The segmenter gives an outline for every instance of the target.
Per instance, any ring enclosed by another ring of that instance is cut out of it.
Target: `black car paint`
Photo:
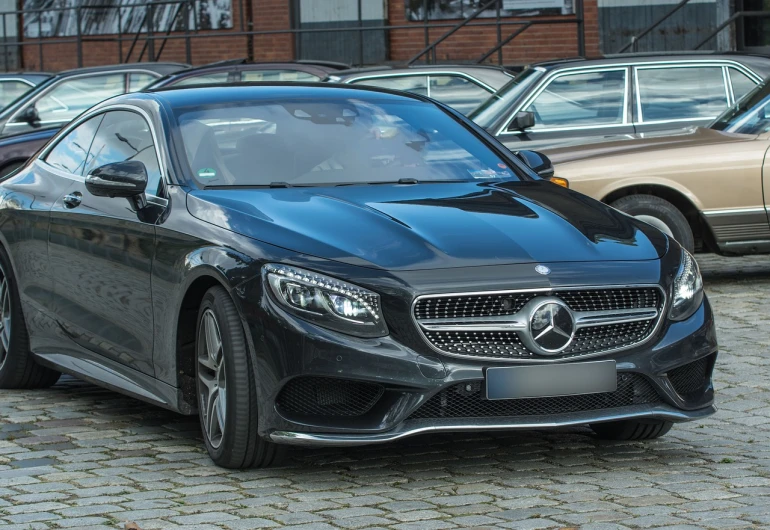
[[[419,334],[409,310],[416,295],[429,293],[597,285],[658,284],[668,293],[680,262],[678,246],[659,232],[586,197],[539,179],[489,137],[479,133],[521,176],[522,182],[395,185],[368,187],[209,191],[194,189],[181,161],[168,101],[194,101],[195,89],[128,95],[99,105],[94,112],[122,102],[143,110],[163,135],[160,153],[170,179],[161,200],[138,212],[128,199],[91,197],[82,182],[51,173],[42,162],[34,161],[0,185],[0,242],[11,256],[22,299],[33,354],[40,363],[182,413],[195,413],[193,338],[199,298],[210,285],[223,285],[230,292],[243,323],[259,390],[260,435],[266,437],[275,429],[321,432],[375,432],[391,429],[435,392],[453,382],[484,380],[484,368],[508,363],[448,358],[435,353]],[[390,335],[376,339],[360,339],[322,328],[287,313],[264,289],[261,267],[270,261],[319,271],[380,293]],[[717,351],[715,328],[708,300],[689,319],[680,322],[663,321],[648,344],[614,355],[620,371],[644,370],[672,408],[706,414],[712,411],[713,388],[685,402],[662,376],[670,368]],[[390,407],[363,420],[316,421],[310,418],[287,418],[275,411],[274,398],[285,383],[295,376],[311,374],[379,381],[388,386]],[[467,249],[442,238],[444,234],[467,234],[466,223],[475,229],[493,230],[491,244],[500,244],[500,255],[483,254],[473,241]],[[307,233],[290,225],[289,212],[312,226],[332,207],[346,222],[335,235],[327,224]],[[389,97],[409,97],[382,90],[310,86],[291,88],[279,85],[259,93],[274,98],[290,90],[378,92]],[[407,213],[438,208],[456,225],[431,225]],[[207,90],[207,101],[243,96],[243,86]],[[72,211],[61,204],[63,195],[82,192],[85,206]],[[537,275],[532,264],[549,260],[550,276]],[[528,245],[514,244],[525,231],[539,239]],[[329,197],[317,205],[305,199],[309,194]],[[346,234],[362,246],[357,250],[346,244]],[[499,223],[507,233],[491,228]]]

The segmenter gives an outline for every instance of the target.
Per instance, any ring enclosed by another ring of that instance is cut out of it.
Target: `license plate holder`
[[[617,390],[617,369],[615,360],[605,360],[579,363],[501,367],[491,367],[486,369],[486,398],[490,400],[553,397],[611,392]]]

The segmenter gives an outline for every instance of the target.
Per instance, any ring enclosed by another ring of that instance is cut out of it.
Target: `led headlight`
[[[670,320],[683,320],[689,318],[700,306],[703,299],[703,287],[702,280],[697,263],[692,255],[682,248],[682,256],[681,263],[672,287],[672,303],[669,315]]]
[[[298,317],[311,321],[321,326],[341,332],[361,337],[379,337],[387,335],[388,331],[381,312],[379,295],[361,287],[327,276],[299,268],[276,264],[268,264],[263,267],[264,275],[276,300]]]

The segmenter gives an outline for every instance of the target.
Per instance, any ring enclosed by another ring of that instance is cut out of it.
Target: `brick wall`
[[[221,60],[248,56],[246,36],[226,36],[241,30],[241,2],[252,2],[254,30],[287,30],[291,25],[289,0],[233,0],[233,29],[203,32],[207,37],[191,39],[192,64],[199,65]],[[515,64],[577,55],[577,30],[575,24],[555,24],[531,27],[503,48],[504,64]],[[437,47],[437,58],[441,61],[465,61],[477,58],[496,44],[496,29],[492,26],[480,27],[465,27]],[[46,44],[44,39],[41,62],[39,45],[35,44],[23,46],[23,68],[31,70],[58,70],[77,67],[77,47],[75,43]],[[253,55],[256,60],[274,61],[294,59],[294,37],[290,33],[253,36]],[[392,30],[389,35],[390,61],[405,61],[425,47],[422,22],[414,22],[415,29]],[[118,42],[86,41],[82,45],[84,66],[120,63],[120,57],[125,57],[131,41],[123,42],[121,56]],[[586,24],[586,51],[589,56],[599,55],[598,15],[597,0],[584,0]],[[168,39],[159,60],[186,62],[185,39]],[[388,12],[390,25],[406,25],[404,0],[389,0]],[[431,41],[437,38],[448,28],[434,28],[429,31]],[[131,58],[135,62],[145,41],[140,37]],[[515,30],[516,26],[503,27],[503,38]],[[155,41],[156,54],[163,41]],[[489,60],[496,61],[496,55]],[[550,17],[556,19],[569,17]]]

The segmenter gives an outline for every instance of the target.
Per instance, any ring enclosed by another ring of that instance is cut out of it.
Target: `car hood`
[[[195,190],[188,194],[187,209],[196,218],[254,239],[300,253],[356,265],[391,270],[408,270],[527,263],[653,260],[662,257],[669,244],[665,236],[651,227],[585,196],[544,181],[496,183],[469,182],[404,185],[374,185],[326,187]]]
[[[707,128],[690,128],[677,133],[642,135],[617,140],[587,143],[577,145],[565,146],[542,150],[551,160],[555,164],[605,157],[635,155],[646,157],[654,153],[676,149],[746,141],[752,140],[756,136],[728,133]]]

